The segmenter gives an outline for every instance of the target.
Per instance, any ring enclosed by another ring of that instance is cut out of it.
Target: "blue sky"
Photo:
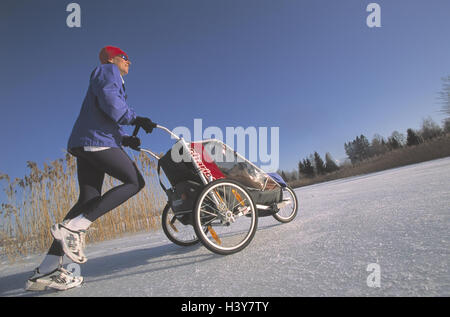
[[[315,151],[323,156],[329,151],[335,159],[345,158],[344,144],[362,133],[371,139],[376,132],[387,138],[395,129],[405,134],[407,128],[419,128],[423,118],[430,116],[440,124],[443,117],[436,95],[441,88],[441,78],[450,74],[450,43],[447,39],[450,31],[450,0],[420,0],[376,1],[381,7],[381,28],[369,28],[366,24],[366,6],[373,1],[351,0],[241,0],[75,1],[81,6],[81,28],[69,28],[66,23],[68,1],[36,1],[2,0],[0,6],[0,22],[2,74],[0,78],[3,144],[0,159],[0,171],[14,177],[23,177],[27,172],[26,161],[34,161],[39,165],[61,157],[86,92],[91,71],[99,64],[98,51],[105,45],[120,46],[132,60],[130,72],[125,78],[129,103],[138,113],[170,128],[184,126],[193,129],[194,118],[202,118],[204,127],[217,126],[225,131],[225,127],[280,127],[280,169],[291,170],[297,167],[297,162]],[[143,145],[156,151],[167,151],[173,143],[164,133],[159,132],[142,136]]]

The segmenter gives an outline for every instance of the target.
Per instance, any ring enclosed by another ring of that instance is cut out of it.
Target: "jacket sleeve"
[[[124,98],[121,93],[121,82],[119,70],[115,64],[106,64],[96,68],[91,75],[90,84],[94,94],[97,98],[100,109],[115,122],[122,125],[130,125],[135,120],[136,116],[135,111],[127,105]]]
[[[122,138],[121,143],[123,139],[123,137],[130,136],[121,128],[123,127],[119,126],[119,132]]]

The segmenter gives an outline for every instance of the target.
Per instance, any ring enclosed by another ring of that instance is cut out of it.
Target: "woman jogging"
[[[28,279],[26,285],[26,290],[44,290],[48,288],[64,290],[78,286],[82,283],[83,277],[74,275],[66,270],[62,266],[64,254],[76,263],[85,263],[87,259],[83,251],[85,243],[85,234],[87,229],[95,220],[116,207],[120,205],[139,192],[145,185],[144,179],[135,165],[121,146],[138,147],[141,141],[136,137],[125,135],[121,127],[123,125],[140,125],[148,134],[157,126],[148,118],[138,117],[132,108],[127,105],[123,76],[127,74],[131,63],[127,54],[118,47],[108,46],[101,49],[99,56],[102,65],[95,68],[91,74],[89,87],[68,142],[68,151],[77,158],[77,170],[80,193],[78,201],[67,214],[62,223],[54,224],[50,230],[54,240],[46,256],[38,268],[34,270],[33,276]],[[101,196],[101,189],[105,173],[123,182]]]

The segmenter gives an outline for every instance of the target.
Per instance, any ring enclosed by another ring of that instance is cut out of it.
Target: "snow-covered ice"
[[[258,231],[249,246],[239,253],[227,256],[213,254],[201,245],[190,247],[182,247],[172,244],[161,230],[88,245],[86,251],[89,261],[81,266],[81,273],[85,278],[85,284],[81,287],[66,291],[24,292],[23,287],[32,270],[41,262],[43,255],[31,256],[11,266],[2,258],[0,270],[0,296],[253,296],[450,296],[449,254],[450,194],[450,157],[361,176],[338,180],[297,189],[300,206],[298,217],[291,223],[281,224],[271,217],[260,218]],[[368,287],[367,279],[372,272],[366,270],[370,263],[378,263],[380,270],[379,287]]]

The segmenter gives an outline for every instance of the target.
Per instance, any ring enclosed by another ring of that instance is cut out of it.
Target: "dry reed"
[[[64,159],[55,160],[49,164],[45,163],[43,169],[39,169],[36,163],[28,162],[30,173],[22,179],[16,178],[13,182],[7,174],[0,174],[0,178],[6,185],[4,189],[6,196],[7,202],[0,205],[0,257],[6,256],[10,262],[27,255],[46,251],[52,242],[52,238],[49,229],[52,224],[61,221],[70,209],[77,202],[79,192],[76,169],[76,159],[68,153]],[[94,222],[87,234],[87,243],[101,241],[118,237],[126,233],[132,233],[147,230],[154,230],[160,226],[160,215],[166,200],[165,194],[160,188],[156,172],[155,163],[141,152],[134,160],[145,179],[146,185],[138,194]],[[102,194],[121,183],[106,174],[102,190]]]

